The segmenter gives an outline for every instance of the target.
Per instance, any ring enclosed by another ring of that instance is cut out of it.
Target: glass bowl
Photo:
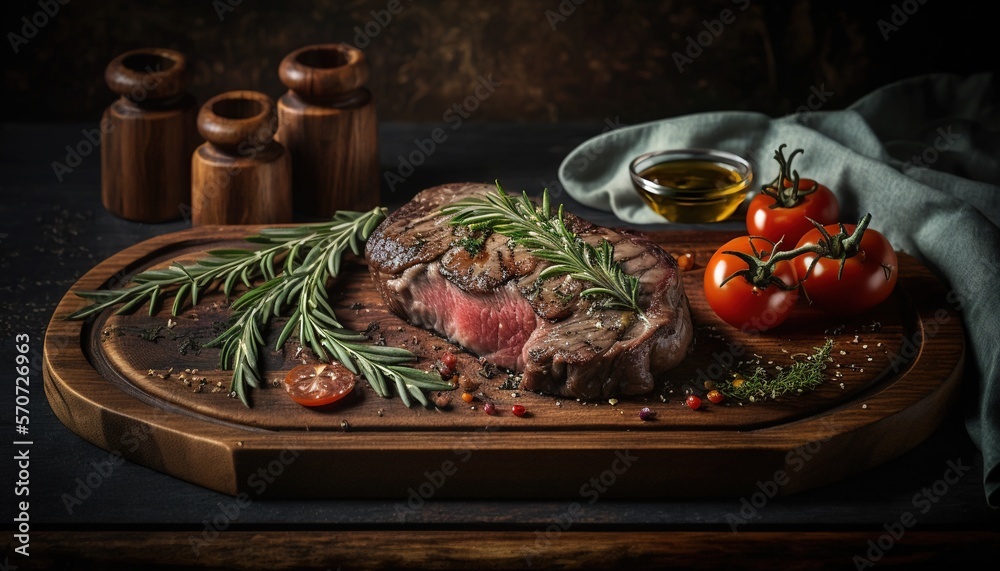
[[[647,205],[670,222],[685,223],[709,223],[725,220],[737,210],[745,198],[753,179],[752,165],[744,158],[734,154],[712,149],[675,149],[645,153],[635,158],[629,165],[630,176],[634,188]]]

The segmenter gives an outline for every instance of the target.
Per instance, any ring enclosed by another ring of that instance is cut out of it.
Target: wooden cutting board
[[[253,390],[251,409],[227,396],[230,373],[218,369],[218,350],[203,347],[228,319],[227,301],[216,293],[171,319],[168,308],[149,318],[144,309],[128,317],[104,313],[82,323],[63,318],[88,304],[72,292],[124,286],[131,275],[151,267],[193,260],[209,249],[248,246],[241,240],[261,227],[200,227],[153,238],[107,259],[78,281],[57,307],[45,336],[45,392],[61,422],[85,439],[130,460],[208,488],[233,495],[306,498],[393,497],[412,508],[431,498],[636,498],[789,494],[828,483],[877,465],[913,448],[935,430],[951,407],[962,371],[965,344],[961,322],[941,283],[914,258],[901,254],[899,285],[891,298],[870,313],[853,319],[830,317],[802,305],[779,330],[761,335],[744,334],[722,323],[706,304],[702,288],[703,267],[715,249],[735,234],[714,232],[667,232],[651,234],[667,252],[693,252],[696,267],[682,274],[695,328],[695,347],[680,367],[661,375],[657,391],[646,397],[589,403],[510,389],[506,373],[484,379],[481,366],[472,355],[460,355],[459,371],[483,381],[475,402],[466,405],[455,391],[450,410],[406,406],[397,398],[381,399],[363,382],[333,409],[317,411],[293,403],[280,387]],[[682,405],[686,389],[704,393],[704,380],[724,374],[740,361],[759,360],[764,367],[784,367],[823,344],[828,337],[834,341],[827,382],[809,394],[759,403],[709,404],[695,412]],[[335,285],[334,308],[345,325],[420,355],[426,368],[451,344],[390,314],[372,286],[363,260],[351,259]],[[265,353],[265,376],[271,382],[311,355],[290,342],[281,351]],[[637,412],[646,405],[658,413],[654,421],[641,421]],[[489,416],[481,410],[486,399],[495,403],[500,414]],[[529,413],[519,418],[509,412],[512,404],[524,405]]]

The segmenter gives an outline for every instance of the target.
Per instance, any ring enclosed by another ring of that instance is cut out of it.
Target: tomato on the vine
[[[719,317],[729,324],[742,330],[752,332],[762,332],[780,325],[792,311],[798,298],[798,278],[795,268],[789,259],[777,261],[772,269],[759,273],[749,267],[747,260],[755,258],[765,263],[772,253],[773,243],[757,237],[743,236],[730,240],[715,252],[706,266],[704,277],[704,289],[708,303]]]
[[[802,151],[798,148],[786,160],[781,149],[786,145],[781,145],[774,155],[780,166],[779,174],[775,180],[762,188],[761,192],[751,200],[747,210],[746,223],[748,234],[763,237],[774,242],[781,240],[789,247],[797,243],[801,237],[813,227],[811,219],[825,225],[838,223],[840,214],[840,204],[834,193],[826,186],[812,179],[798,177],[797,173],[791,170],[791,164],[794,156]]]
[[[324,406],[339,400],[352,391],[356,383],[356,375],[339,363],[297,365],[287,373],[284,382],[284,387],[288,395],[296,402],[304,406],[313,407]]]
[[[817,227],[806,233],[798,243],[798,247],[818,244],[824,241],[831,245],[831,255],[824,256],[811,252],[807,252],[795,258],[794,263],[807,297],[815,306],[829,313],[846,314],[859,314],[877,306],[890,296],[897,282],[898,258],[889,241],[879,231],[865,227],[859,243],[844,242],[844,238],[855,234],[857,225],[843,225],[843,233],[839,225],[824,226],[825,235]]]

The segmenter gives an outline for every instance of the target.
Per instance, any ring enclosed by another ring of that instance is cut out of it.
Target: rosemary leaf
[[[604,239],[598,248],[584,241],[565,226],[562,204],[555,215],[551,216],[551,205],[547,189],[543,191],[541,206],[537,206],[524,192],[521,197],[512,197],[506,193],[498,182],[496,191],[481,197],[469,197],[444,207],[441,212],[451,216],[452,225],[466,225],[471,231],[490,230],[506,236],[519,245],[531,251],[532,255],[553,263],[540,274],[545,278],[566,275],[591,284],[581,295],[602,298],[605,307],[635,312],[641,318],[646,319],[638,303],[639,282],[637,278],[627,275],[613,258],[614,246]]]
[[[166,297],[173,295],[172,315],[178,315],[189,299],[196,306],[206,291],[219,287],[228,298],[240,281],[247,290],[231,304],[230,324],[224,332],[204,346],[220,348],[220,367],[233,371],[229,394],[250,407],[249,391],[261,384],[261,351],[265,344],[265,330],[288,309],[292,312],[278,335],[277,350],[295,334],[302,345],[310,347],[320,359],[336,358],[354,373],[363,375],[378,395],[389,398],[388,380],[392,381],[397,395],[408,407],[414,401],[428,405],[422,390],[448,390],[454,387],[434,374],[407,366],[417,357],[405,349],[381,347],[369,344],[363,334],[345,329],[336,316],[328,298],[327,285],[338,275],[345,250],[360,256],[364,243],[387,214],[384,208],[376,208],[367,212],[339,211],[330,222],[290,228],[266,228],[245,241],[264,246],[258,249],[218,249],[209,251],[206,258],[191,265],[174,264],[164,269],[144,271],[133,278],[133,285],[124,289],[77,293],[94,303],[66,317],[75,320],[84,319],[120,304],[119,312],[133,311],[149,301],[151,315]],[[265,281],[254,286],[259,277]]]

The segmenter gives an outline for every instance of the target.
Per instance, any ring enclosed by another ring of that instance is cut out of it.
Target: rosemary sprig
[[[187,266],[175,263],[165,269],[145,271],[132,278],[134,285],[120,289],[76,293],[94,303],[66,317],[75,320],[83,319],[120,304],[115,314],[130,314],[148,302],[150,316],[158,312],[165,297],[173,295],[172,315],[177,315],[188,301],[195,306],[206,291],[220,286],[228,298],[239,283],[248,289],[231,305],[232,321],[227,330],[205,346],[221,348],[220,367],[233,370],[230,394],[249,406],[248,388],[260,386],[260,350],[265,344],[264,330],[275,319],[281,317],[286,309],[294,308],[279,337],[275,349],[279,349],[294,333],[322,359],[335,358],[356,374],[363,375],[379,396],[390,397],[389,380],[406,405],[411,406],[411,396],[426,406],[427,402],[423,390],[445,390],[453,388],[438,376],[403,365],[416,359],[408,350],[368,345],[364,335],[343,328],[328,301],[327,283],[338,275],[344,253],[349,250],[360,256],[362,245],[387,213],[383,207],[366,212],[340,211],[331,222],[288,228],[266,228],[246,241],[266,245],[260,249],[224,249],[208,251],[208,257]],[[262,277],[263,283],[253,285]]]
[[[834,340],[828,338],[822,347],[815,347],[815,353],[795,362],[772,377],[764,368],[759,366],[743,374],[738,374],[735,379],[717,383],[715,388],[731,399],[753,402],[759,402],[776,399],[788,394],[800,394],[813,390],[826,380],[824,373],[828,363]]]
[[[482,197],[469,197],[444,207],[441,212],[450,216],[453,225],[466,225],[473,231],[490,230],[506,236],[538,257],[553,263],[539,274],[541,279],[565,275],[592,284],[580,294],[586,297],[604,297],[606,307],[634,312],[644,320],[645,316],[638,302],[639,280],[625,273],[614,259],[614,246],[605,239],[596,247],[584,241],[565,226],[563,206],[559,205],[557,212],[553,215],[547,189],[543,191],[541,206],[536,205],[525,193],[516,198],[507,194],[497,181],[497,190]]]

